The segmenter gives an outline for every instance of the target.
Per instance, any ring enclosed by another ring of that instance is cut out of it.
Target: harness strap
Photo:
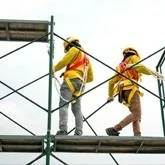
[[[137,73],[131,68],[127,70],[129,71],[128,72],[133,76],[132,78],[138,81],[139,77]]]
[[[130,93],[128,97],[128,106],[130,106],[130,103],[133,96],[137,90],[138,89],[134,86]]]
[[[128,97],[128,103],[123,103],[128,107],[130,107],[130,103],[132,98],[137,90],[140,96],[143,96],[143,93],[139,91],[139,90],[135,84],[131,91]]]
[[[88,65],[89,61],[87,57],[86,56],[85,54],[83,59],[72,66],[67,68],[66,70],[68,71],[69,70],[74,70],[78,68],[80,66],[84,66],[84,73],[83,80],[81,81],[86,82],[86,78],[87,74],[86,71],[87,73],[87,68],[86,68]],[[68,77],[68,75],[64,75],[65,80],[69,87],[73,95],[77,97],[78,96],[82,94],[83,92],[82,93],[83,86],[83,84],[79,91],[77,91],[74,87],[72,83]]]
[[[137,72],[132,68],[128,68],[127,70],[127,67],[128,63],[131,58],[132,54],[131,56],[128,56],[125,58],[124,59],[119,65],[119,67],[118,65],[116,69],[121,73],[123,72],[123,76],[124,75],[127,77],[129,77],[134,79],[138,81],[139,80],[139,76]],[[124,79],[125,78],[121,75],[119,75],[120,79]]]
[[[83,59],[84,60],[82,60],[78,62],[72,66],[67,68],[67,70],[73,70],[77,68],[82,65],[87,66],[88,66],[88,62],[90,61],[88,59],[85,54]]]
[[[69,76],[65,76],[65,80],[69,88],[73,95],[77,97],[81,94],[83,93],[80,91],[76,91],[72,83],[68,77]]]
[[[80,61],[71,67],[70,67],[66,70],[71,70],[75,69],[80,66],[84,64],[84,60]]]
[[[72,93],[74,93],[75,89],[73,85],[68,77],[69,76],[65,76],[65,80],[68,86]]]

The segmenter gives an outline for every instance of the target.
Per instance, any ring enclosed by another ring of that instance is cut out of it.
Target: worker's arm
[[[79,51],[80,50],[74,47],[72,47],[69,51],[63,58],[63,59],[58,62],[54,67],[53,65],[53,72],[59,71],[60,70],[65,67],[75,58]]]
[[[120,80],[118,74],[119,73],[115,73],[112,79],[109,80],[108,87],[108,91],[109,97],[113,97],[113,92],[115,84]]]
[[[138,63],[137,65],[133,66],[133,68],[136,72],[148,75],[152,75],[156,72],[152,70],[143,65],[144,64]],[[139,57],[135,55],[136,56],[132,56],[129,63],[133,64],[133,65],[138,62],[140,61]]]
[[[148,75],[152,75],[157,78],[164,80],[165,80],[164,76],[160,74],[160,73],[150,69],[142,64],[140,63],[132,67],[135,68],[133,69],[139,73],[145,74]],[[133,66],[135,63],[139,62],[140,59],[138,58],[140,57],[134,56],[133,55],[129,63],[131,63],[131,65],[127,64],[129,65],[126,67],[130,67],[133,63]]]

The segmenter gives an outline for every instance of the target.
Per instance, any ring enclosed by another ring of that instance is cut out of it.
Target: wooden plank
[[[157,153],[162,154],[160,153],[165,153],[165,147],[160,147],[162,146],[156,147],[144,146],[140,148],[140,146],[103,146],[85,145],[59,145],[57,144],[55,153],[56,152],[64,152],[81,153],[150,153],[154,154]]]
[[[3,152],[42,152],[43,151],[42,146],[43,145],[1,145],[2,150],[0,151]]]
[[[125,136],[121,137],[111,136],[112,137],[104,136],[83,136],[79,137],[73,136],[56,136],[55,139],[56,140],[58,144],[77,144],[89,144],[94,145],[99,143],[100,141],[102,145],[132,145],[138,145],[142,143],[143,142],[144,144],[142,145],[148,145],[152,146],[156,145],[165,146],[165,138],[163,137],[133,137],[135,136],[129,137]]]
[[[45,137],[43,136],[13,136],[8,135],[6,136],[0,135],[0,152],[40,152],[40,153],[44,151],[44,141]]]
[[[47,21],[40,21],[20,20],[6,20],[0,19],[0,40],[5,41],[32,41],[45,35],[48,34],[49,28],[50,23]],[[38,42],[48,42],[48,36],[46,36],[42,38],[38,40],[36,41]]]
[[[104,136],[79,136],[81,137],[75,136],[55,136],[54,143],[54,147],[53,151],[56,152],[72,152],[85,153],[83,152],[89,153],[87,152],[94,153],[165,153],[165,138],[163,137],[136,137],[134,136],[130,137]]]
[[[165,153],[165,138],[163,137],[123,137],[95,136],[53,136],[52,134],[51,139],[52,144],[53,142],[52,151],[55,152],[66,152],[87,153],[148,153],[152,154],[157,153]],[[46,140],[46,136],[14,136],[10,135],[6,136],[0,135],[0,152],[43,152],[44,150],[44,140]]]

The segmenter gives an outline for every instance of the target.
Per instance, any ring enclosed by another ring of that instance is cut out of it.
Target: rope
[[[60,83],[59,80],[56,78],[55,74],[53,74],[53,77],[54,77],[54,84],[55,84],[55,88],[56,88],[57,93],[59,94],[60,97],[64,101],[68,102],[69,100],[68,100],[62,97],[62,95],[60,93],[59,89],[58,90],[57,83],[59,84],[59,86],[61,86],[61,84]],[[57,82],[57,83],[56,82]]]
[[[62,100],[67,102],[71,100],[68,100],[63,97],[62,96],[57,86],[57,82],[60,87],[61,85],[59,81],[55,75],[55,73],[53,74],[55,87],[58,94]],[[78,96],[79,96],[85,87],[85,85],[83,82],[82,84],[79,91]],[[83,81],[86,82],[87,76],[87,71],[85,70],[84,72]],[[76,101],[77,100],[73,100],[72,103],[75,103]]]
[[[88,66],[85,65],[84,68],[84,73],[82,79],[83,83],[81,85],[78,95],[78,97],[85,88],[85,85],[87,80]],[[61,85],[59,81],[55,75],[55,73],[53,73],[55,87],[57,92],[62,100],[67,102],[71,100],[68,100],[62,97],[62,96],[59,90],[58,91],[57,82],[60,87]],[[77,102],[76,101],[76,99],[71,102],[73,103]],[[49,53],[49,48],[48,50],[48,55]]]
[[[82,79],[84,83],[82,83],[82,84],[79,91],[78,95],[78,97],[85,88],[86,83],[87,79],[88,67],[89,66],[85,66],[84,68],[84,72],[83,77]],[[75,99],[74,101],[76,101]]]
[[[150,73],[153,77],[159,80],[165,81],[165,76],[164,76],[160,73],[155,71],[151,71],[150,69],[146,67],[146,68]],[[143,66],[140,64],[138,64],[135,66],[132,64],[127,64],[126,68],[127,66],[127,69],[135,67],[139,66]]]
[[[151,73],[151,71],[149,71],[152,75],[154,77],[159,80],[165,81],[165,79],[163,75],[158,72],[155,72],[155,74]]]

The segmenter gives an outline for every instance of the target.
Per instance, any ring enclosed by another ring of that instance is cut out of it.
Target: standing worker
[[[152,75],[158,78],[165,78],[160,74],[150,69],[141,64],[134,65],[140,61],[140,57],[138,52],[135,49],[131,48],[128,48],[124,49],[123,54],[124,57],[121,63],[117,66],[116,71],[124,75],[125,77],[117,73],[115,73],[115,74],[111,80],[109,80],[109,97],[106,102],[110,102],[114,100],[114,95],[118,94],[119,102],[122,103],[128,107],[131,113],[127,116],[121,121],[113,127],[108,128],[106,129],[106,133],[110,136],[119,136],[119,131],[121,130],[129,124],[132,123],[133,130],[134,136],[141,136],[140,121],[141,123],[141,107],[140,96],[142,96],[142,94],[139,90],[139,88],[137,84],[140,79],[142,74],[151,75]]]
[[[76,98],[76,97],[81,95],[84,90],[85,86],[86,83],[94,81],[93,80],[93,75],[92,66],[90,61],[88,57],[85,53],[81,51],[82,49],[78,39],[73,37],[70,37],[66,39],[68,42],[64,41],[64,52],[66,53],[64,57],[54,66],[53,67],[53,73],[54,73],[60,70],[65,67],[66,67],[66,71],[62,74],[63,78],[63,82],[60,88],[60,95],[61,95],[59,103],[59,115],[59,131],[57,131],[56,135],[67,135],[68,113],[68,108],[69,104],[65,104],[68,102],[72,100],[72,99],[76,99],[75,100],[71,102],[71,109],[75,117],[75,130],[74,135],[82,136],[83,132],[83,115],[81,109],[81,97]],[[81,50],[77,49],[80,48]]]

